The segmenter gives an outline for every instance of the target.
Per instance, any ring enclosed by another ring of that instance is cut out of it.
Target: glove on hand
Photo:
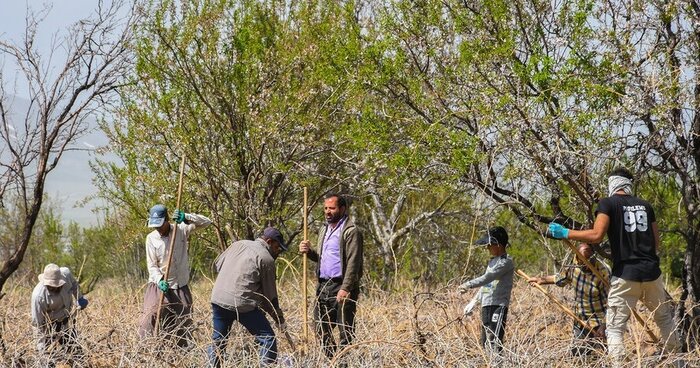
[[[185,221],[186,216],[185,212],[180,210],[181,209],[176,209],[173,215],[172,219],[178,224],[179,224]]]
[[[471,315],[476,304],[478,298],[473,298],[464,308],[463,312],[464,316],[468,316]]]
[[[88,300],[85,298],[81,296],[77,301],[80,311],[81,310],[86,308],[88,304]]]
[[[164,293],[168,291],[169,287],[169,286],[168,282],[164,280],[160,280],[158,283],[158,288]]]
[[[550,223],[548,228],[551,235],[553,237],[557,239],[566,239],[568,238],[569,230],[563,226],[557,223]]]
[[[464,294],[468,292],[469,290],[466,283],[461,285],[457,288],[457,291],[462,294]]]

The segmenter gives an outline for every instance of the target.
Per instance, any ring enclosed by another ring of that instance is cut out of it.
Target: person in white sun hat
[[[70,318],[74,307],[81,309],[87,307],[88,301],[81,294],[78,281],[74,278],[69,268],[50,263],[45,267],[43,273],[38,276],[39,282],[34,289],[31,298],[31,308],[32,324],[37,342],[37,349],[42,354],[52,354],[54,348],[59,347],[65,352],[72,353],[76,351],[76,329]]]

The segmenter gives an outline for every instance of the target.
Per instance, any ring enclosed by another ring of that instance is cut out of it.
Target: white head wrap
[[[632,195],[632,183],[631,179],[621,176],[610,176],[608,179],[608,186],[609,196],[613,196],[617,191],[622,190],[628,195]]]

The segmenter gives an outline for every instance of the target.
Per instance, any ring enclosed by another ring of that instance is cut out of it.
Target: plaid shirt
[[[587,322],[593,328],[600,326],[605,324],[605,315],[609,288],[603,283],[589,270],[583,265],[577,265],[573,267],[567,267],[555,276],[555,285],[562,287],[568,284],[572,284],[575,292],[575,305],[574,312],[583,320]],[[591,258],[591,263],[598,268],[603,277],[610,279],[610,271],[608,266],[602,262],[597,261],[595,258]]]

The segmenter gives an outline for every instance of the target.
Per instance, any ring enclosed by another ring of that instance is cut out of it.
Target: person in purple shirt
[[[316,304],[314,310],[314,317],[317,323],[316,331],[320,338],[322,347],[326,356],[331,359],[336,351],[351,343],[355,335],[354,324],[356,305],[359,295],[359,283],[363,270],[363,242],[362,235],[352,220],[347,214],[347,203],[344,197],[337,194],[331,194],[324,199],[324,213],[327,224],[320,229],[317,247],[318,251],[310,248],[310,241],[302,241],[299,245],[299,252],[307,254],[310,260],[317,262],[316,274],[319,282],[316,295]],[[339,326],[339,344],[335,343],[333,336],[333,326]]]

